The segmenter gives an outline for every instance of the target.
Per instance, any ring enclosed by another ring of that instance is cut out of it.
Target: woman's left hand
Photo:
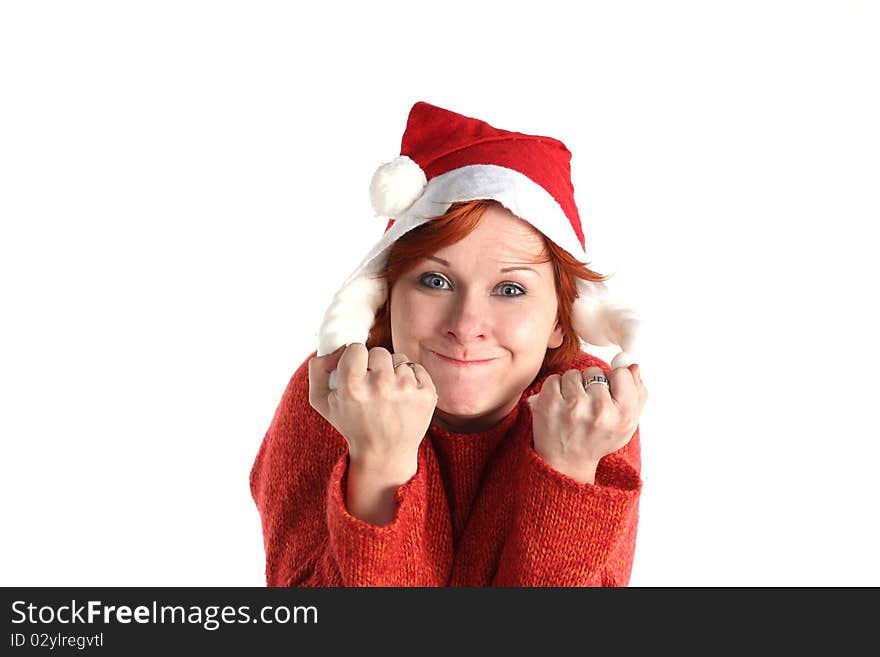
[[[635,433],[648,393],[641,379],[638,364],[617,368],[606,374],[600,367],[591,367],[582,371],[573,369],[561,376],[557,374],[547,377],[539,394],[529,399],[532,411],[534,447],[539,456],[553,468],[582,483],[594,483],[596,467],[601,458],[625,446]],[[591,376],[603,375],[609,380],[609,386],[599,383],[590,384],[585,390],[584,384]]]

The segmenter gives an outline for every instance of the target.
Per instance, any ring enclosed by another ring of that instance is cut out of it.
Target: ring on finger
[[[609,381],[605,376],[601,375],[595,375],[588,378],[584,384],[585,391],[587,390],[591,384],[600,384],[610,388]]]
[[[412,369],[414,368],[415,362],[408,360],[404,361],[402,361],[394,365],[393,368],[395,372],[397,367],[403,365],[407,365]]]

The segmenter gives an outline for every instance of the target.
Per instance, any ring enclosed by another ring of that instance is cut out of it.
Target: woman
[[[421,102],[411,109],[400,157],[376,171],[370,190],[376,212],[393,218],[384,236],[334,298],[319,332],[319,350],[293,374],[251,471],[251,490],[262,517],[269,586],[536,586],[627,585],[632,567],[641,487],[638,419],[648,395],[635,364],[627,367],[636,323],[627,311],[602,299],[601,276],[585,268],[582,233],[570,182],[568,150],[555,139],[509,132]],[[581,339],[594,344],[618,344],[626,348],[609,365],[580,350]]]

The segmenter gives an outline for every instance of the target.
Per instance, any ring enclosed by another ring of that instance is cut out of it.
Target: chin
[[[436,408],[450,415],[465,417],[473,417],[482,415],[488,412],[489,409],[482,405],[471,403],[463,403],[447,402],[439,400]]]
[[[472,396],[465,398],[465,396],[460,394],[455,395],[451,398],[440,393],[437,405],[437,408],[447,414],[464,417],[473,417],[483,415],[492,411],[495,407],[490,401],[479,396]]]

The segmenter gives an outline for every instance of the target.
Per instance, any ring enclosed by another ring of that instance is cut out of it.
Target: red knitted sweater
[[[629,582],[635,548],[641,483],[639,430],[625,447],[599,461],[594,484],[581,484],[549,467],[532,448],[531,411],[526,399],[539,391],[548,372],[535,380],[512,411],[496,426],[482,433],[456,434],[431,424],[419,450],[417,473],[396,491],[397,513],[390,524],[376,527],[352,516],[346,511],[347,446],[343,438],[308,402],[308,359],[293,374],[259,450],[250,475],[251,492],[261,515],[266,559],[266,577],[268,586],[626,586]],[[608,364],[583,352],[568,369],[598,366],[608,372]]]

